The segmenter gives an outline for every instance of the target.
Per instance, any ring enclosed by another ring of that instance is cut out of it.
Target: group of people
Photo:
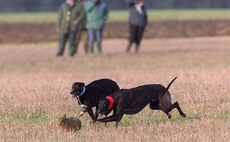
[[[64,52],[65,46],[68,39],[69,43],[69,56],[73,56],[77,53],[78,45],[81,40],[84,44],[85,52],[89,52],[93,53],[94,49],[94,42],[95,42],[98,49],[99,54],[100,53],[102,52],[102,36],[104,25],[108,18],[108,9],[106,5],[103,1],[104,0],[66,0],[66,2],[62,4],[59,13],[56,28],[56,30],[59,34],[59,45],[58,49],[57,56],[62,56]]]
[[[69,56],[74,56],[77,52],[80,40],[83,43],[85,52],[88,53],[94,53],[94,46],[95,42],[97,47],[98,53],[102,53],[102,42],[103,32],[105,24],[108,19],[109,10],[106,4],[103,0],[66,0],[66,2],[62,4],[58,14],[58,18],[56,26],[56,30],[59,35],[59,43],[58,50],[56,56],[63,56],[64,51],[67,40],[69,43]],[[140,47],[141,40],[147,23],[147,15],[143,0],[130,0],[129,3],[130,10],[129,23],[129,32],[130,36],[129,41],[126,52],[129,52],[133,43],[135,43],[135,51],[138,52]]]

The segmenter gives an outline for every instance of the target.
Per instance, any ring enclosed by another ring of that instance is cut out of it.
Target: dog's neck
[[[79,96],[79,97],[83,95],[85,93],[86,89],[84,86],[83,89]]]
[[[84,105],[81,101],[80,96],[81,96],[85,93],[86,89],[84,86],[83,89],[81,93],[79,93],[81,94],[76,96],[76,97],[78,101],[78,102],[81,106],[83,108],[88,108],[88,106]]]
[[[109,102],[108,110],[111,110],[112,109],[114,104],[114,100],[111,96],[107,96],[106,99],[108,99],[110,103]]]

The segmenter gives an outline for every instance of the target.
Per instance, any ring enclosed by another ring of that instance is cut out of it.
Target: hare
[[[80,130],[81,128],[81,122],[78,118],[74,117],[70,117],[68,118],[67,119],[66,114],[61,118],[59,118],[59,120],[58,127],[63,131],[69,132],[71,131],[75,132]]]

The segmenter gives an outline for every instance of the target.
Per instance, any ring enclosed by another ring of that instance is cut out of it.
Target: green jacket
[[[101,0],[102,2],[100,4],[96,5],[91,1],[93,0],[89,0],[85,3],[84,7],[86,11],[87,23],[86,28],[89,29],[101,29],[105,26],[104,25],[108,18],[109,11],[105,3]]]
[[[60,11],[59,9],[58,19],[56,24],[57,28],[61,29],[61,32],[65,33],[68,32],[76,32],[77,28],[77,26],[72,23],[76,20],[80,22],[83,17],[83,16],[80,11],[83,10],[85,10],[76,4],[72,5],[72,6],[66,3],[63,3],[61,6]]]

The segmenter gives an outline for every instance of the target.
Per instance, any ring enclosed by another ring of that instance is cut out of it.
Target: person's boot
[[[62,37],[59,42],[58,50],[56,56],[58,57],[63,56],[64,51],[65,47],[65,41]]]
[[[75,53],[70,53],[69,55],[70,57],[74,57]]]
[[[76,54],[77,50],[76,52],[76,47],[70,47],[69,52],[69,56],[72,57]]]
[[[56,55],[56,57],[64,56],[63,55],[64,51],[64,47],[63,46],[59,46],[58,51]]]
[[[135,52],[138,53],[139,51],[140,45],[138,43],[135,48]]]
[[[85,53],[88,53],[88,43],[84,43],[84,47]]]
[[[126,49],[126,53],[128,53],[130,51],[132,44],[133,43],[129,43]]]
[[[102,46],[99,44],[97,45],[98,53],[102,53]]]
[[[57,57],[61,57],[63,55],[61,53],[57,53],[56,56]]]
[[[90,45],[89,48],[90,53],[93,53],[94,52],[94,48],[93,45]]]

